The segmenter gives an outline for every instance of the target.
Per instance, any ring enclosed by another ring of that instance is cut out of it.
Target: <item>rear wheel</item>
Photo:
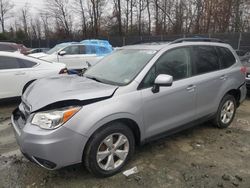
[[[234,96],[230,95],[226,95],[222,100],[219,106],[219,108],[217,112],[216,117],[214,120],[214,124],[219,128],[227,128],[232,122],[234,118],[236,110],[236,101]]]
[[[123,124],[119,122],[115,122],[102,129],[97,131],[91,138],[86,147],[84,155],[84,161],[85,165],[89,171],[93,174],[98,177],[106,177],[111,176],[117,173],[122,170],[122,169],[134,152],[135,145],[135,141],[133,133],[130,128]]]

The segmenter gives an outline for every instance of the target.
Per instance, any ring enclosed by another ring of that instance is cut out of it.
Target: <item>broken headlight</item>
[[[80,109],[80,107],[70,107],[66,108],[58,109],[48,111],[40,112],[35,113],[32,119],[31,123],[38,126],[43,129],[49,129],[47,130],[55,129],[59,127],[69,120],[72,116],[76,114]]]

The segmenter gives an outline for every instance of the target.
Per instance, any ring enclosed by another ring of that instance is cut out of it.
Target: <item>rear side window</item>
[[[37,64],[34,62],[22,59],[18,59],[20,63],[20,67],[23,68],[31,68],[35,66]]]
[[[86,45],[86,54],[96,54],[96,46],[92,45]]]
[[[0,70],[11,69],[15,69],[20,68],[20,64],[16,58],[8,57],[4,56],[0,56]]]
[[[211,46],[194,46],[192,47],[193,51],[193,60],[195,68],[194,74],[198,75],[201,74],[208,73],[210,72],[219,70],[220,68],[219,58],[215,47]]]
[[[233,65],[236,61],[235,57],[234,56],[230,50],[226,48],[222,47],[217,47],[218,51],[220,55],[220,60],[221,68],[223,69],[228,68]]]

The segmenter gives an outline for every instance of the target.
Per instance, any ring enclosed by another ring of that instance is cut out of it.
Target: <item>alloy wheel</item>
[[[99,166],[102,170],[109,171],[114,170],[118,168],[123,164],[126,159],[129,152],[129,143],[128,138],[124,135],[120,133],[115,133],[106,137],[101,143],[98,148],[96,158],[97,162]]]
[[[227,124],[232,120],[234,113],[235,109],[235,105],[234,105],[233,101],[229,100],[225,102],[222,108],[221,113],[221,122],[225,124]]]

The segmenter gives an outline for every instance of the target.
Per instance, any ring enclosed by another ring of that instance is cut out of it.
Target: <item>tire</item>
[[[85,151],[83,155],[83,161],[85,165],[89,172],[90,172],[97,177],[107,177],[112,176],[121,171],[133,154],[135,149],[135,140],[134,135],[131,129],[127,126],[120,122],[113,122],[102,128],[95,133],[91,137],[87,144]],[[118,140],[125,144],[123,144],[118,147]],[[112,162],[113,157],[114,166]],[[121,157],[118,157],[118,153]],[[98,163],[97,157],[99,159]]]
[[[213,122],[216,127],[221,128],[227,128],[232,122],[234,118],[236,111],[236,101],[234,96],[228,94],[224,96],[219,106],[218,110],[216,114],[216,116]],[[233,105],[233,106],[229,108],[229,105]]]

